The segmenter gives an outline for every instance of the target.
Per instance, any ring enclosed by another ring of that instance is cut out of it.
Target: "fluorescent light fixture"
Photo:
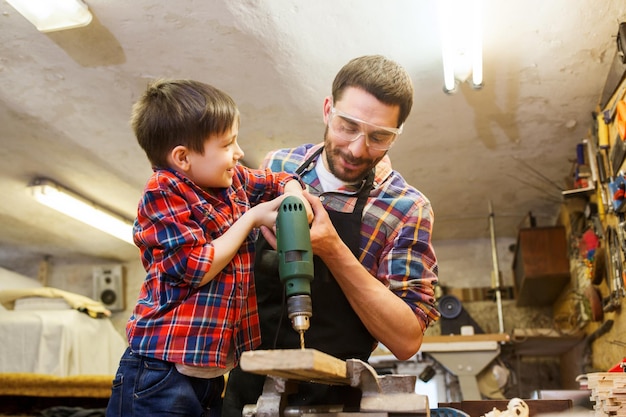
[[[131,221],[98,205],[91,201],[63,187],[48,179],[36,179],[28,186],[34,198],[39,202],[62,213],[122,240],[134,245],[132,229],[133,225]]]
[[[451,94],[456,92],[457,85],[468,80],[471,75],[471,86],[477,90],[483,87],[482,42],[482,0],[439,0],[439,20],[442,49],[442,55],[444,78],[444,92]]]
[[[86,4],[81,0],[7,0],[7,2],[35,26],[40,32],[49,32],[85,26],[91,22],[92,16]]]

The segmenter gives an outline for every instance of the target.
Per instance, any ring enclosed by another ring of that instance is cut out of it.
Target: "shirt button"
[[[323,201],[321,202],[325,201],[325,196],[321,196],[319,197],[320,201]]]

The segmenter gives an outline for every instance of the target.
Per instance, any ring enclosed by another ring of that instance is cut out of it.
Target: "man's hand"
[[[328,255],[337,254],[337,252],[333,252],[338,244],[343,244],[327,212],[319,198],[305,191],[302,195],[307,199],[311,206],[313,213],[313,220],[310,231],[312,248],[314,253],[323,259]]]
[[[309,220],[313,220],[311,224],[311,244],[314,253],[321,257],[316,251],[316,244],[323,248],[324,244],[324,239],[333,234],[339,239],[339,237],[328,215],[319,198],[304,190],[299,197],[303,198],[305,206],[311,211],[307,213]],[[276,237],[275,230],[265,226],[261,226],[260,229],[262,234],[269,245],[276,250]]]

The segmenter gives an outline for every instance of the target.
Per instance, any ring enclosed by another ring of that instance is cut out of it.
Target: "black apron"
[[[321,259],[314,256],[314,279],[311,284],[312,314],[309,328],[305,334],[305,347],[318,350],[343,360],[355,358],[367,361],[376,342],[352,308],[335,279]],[[255,280],[261,328],[262,343],[258,350],[279,349],[300,349],[300,336],[292,327],[287,315],[284,286],[280,281],[278,273],[278,260],[276,252],[261,236],[257,242],[255,260]],[[244,372],[239,368],[230,371],[224,405],[223,417],[241,417],[242,405],[255,403],[261,394],[265,377]],[[299,383],[299,392],[289,396],[289,405],[347,404],[348,409],[359,406],[360,392],[352,387],[317,384]],[[359,193],[353,213],[327,212],[340,237],[357,258],[359,253],[362,213],[373,184],[374,172],[370,171]],[[300,175],[321,152],[322,147],[295,171]]]

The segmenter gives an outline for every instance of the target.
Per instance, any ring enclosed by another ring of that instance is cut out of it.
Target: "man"
[[[437,261],[431,242],[433,212],[429,200],[393,170],[386,155],[400,134],[413,103],[413,85],[407,72],[396,63],[381,56],[363,56],[350,61],[336,75],[332,88],[332,95],[324,100],[323,115],[326,128],[323,144],[280,150],[268,154],[263,165],[273,170],[299,173],[313,195],[309,199],[315,215],[311,228],[311,242],[316,261],[311,293],[313,312],[305,337],[306,347],[321,351],[341,359],[357,358],[366,361],[379,341],[400,360],[408,359],[419,350],[426,328],[440,316],[435,306],[434,287],[437,283]],[[255,278],[262,332],[262,349],[299,349],[299,335],[290,326],[277,269],[267,261],[268,242],[260,242],[255,263]],[[223,417],[240,417],[244,404],[254,404],[261,393],[265,377],[246,373],[237,368],[230,372],[223,410]],[[358,405],[361,397],[353,388],[302,383],[289,399],[289,405],[344,403],[347,410]],[[265,228],[262,233],[270,243],[276,240]]]

